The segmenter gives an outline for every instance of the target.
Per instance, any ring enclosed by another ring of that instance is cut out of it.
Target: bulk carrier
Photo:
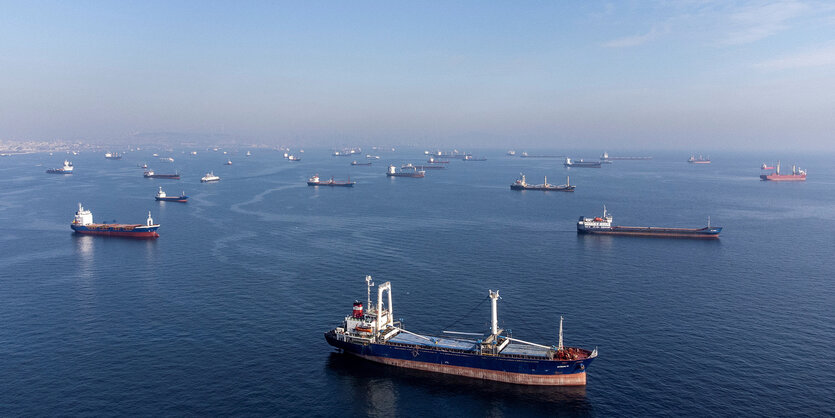
[[[425,170],[418,170],[415,168],[405,171],[402,168],[399,172],[394,165],[390,165],[388,170],[386,173],[386,177],[402,177],[421,178],[425,177]]]
[[[796,165],[792,166],[792,174],[781,174],[780,169],[781,165],[779,161],[777,162],[776,169],[773,173],[760,175],[761,180],[766,181],[806,181],[806,170],[798,169]],[[763,163],[763,169],[768,167]]]
[[[514,183],[510,185],[510,190],[530,190],[551,191],[574,192],[575,186],[569,184],[569,177],[567,176],[566,184],[562,185],[556,185],[547,183],[547,175],[545,178],[543,184],[530,184],[526,183],[526,178],[524,174],[520,174],[520,177]]]
[[[702,228],[683,228],[649,227],[613,226],[612,224],[613,216],[609,214],[604,205],[603,216],[594,218],[580,217],[577,226],[577,230],[578,234],[624,235],[631,236],[663,237],[680,238],[717,239],[723,227],[714,227],[710,225],[710,218],[708,218],[707,226]]]
[[[315,175],[308,179],[307,184],[309,186],[320,186],[343,187],[353,187],[355,183],[349,180],[347,181],[337,181],[332,177],[326,181],[321,181],[317,173]]]
[[[558,345],[549,346],[533,343],[509,337],[509,332],[498,328],[497,311],[498,292],[488,291],[493,308],[490,335],[444,331],[449,334],[466,335],[479,335],[478,339],[470,339],[453,336],[436,336],[422,335],[405,330],[400,321],[394,321],[390,281],[377,286],[377,305],[371,305],[371,290],[374,285],[370,276],[366,276],[367,288],[367,310],[363,311],[363,303],[354,301],[352,314],[345,317],[341,325],[325,333],[327,343],[345,352],[363,359],[394,366],[516,384],[551,386],[577,386],[586,384],[586,369],[598,355],[596,347],[593,351],[563,345],[561,317]],[[384,292],[388,294],[387,305],[382,304]]]
[[[169,179],[175,180],[179,180],[181,178],[180,177],[179,173],[169,174],[162,174],[156,173],[152,170],[148,170],[144,172],[143,176],[146,178]]]
[[[46,173],[55,174],[72,174],[74,169],[74,167],[72,163],[67,160],[65,160],[63,166],[63,167],[58,168],[54,168],[46,170]]]
[[[80,202],[77,211],[71,224],[71,228],[74,232],[79,234],[98,235],[127,237],[138,238],[155,238],[160,235],[156,232],[160,225],[154,223],[149,211],[148,216],[145,225],[137,224],[99,224],[93,223],[92,213],[82,207]]]

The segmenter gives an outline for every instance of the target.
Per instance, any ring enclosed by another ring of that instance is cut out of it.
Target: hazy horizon
[[[835,109],[835,4],[815,1],[728,2],[590,2],[568,3],[514,2],[392,3],[166,2],[4,2],[0,25],[0,140],[80,140],[91,143],[138,143],[149,136],[210,144],[213,138],[230,138],[242,143],[328,147],[359,144],[429,147],[649,149],[707,150],[738,149],[809,151],[834,149]]]

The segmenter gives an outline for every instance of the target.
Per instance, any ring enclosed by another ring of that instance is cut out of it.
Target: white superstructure
[[[78,210],[75,215],[72,223],[78,225],[88,225],[93,223],[93,218],[92,213],[88,210],[84,209],[80,202],[78,205]]]
[[[604,205],[602,217],[586,218],[588,217],[581,217],[577,224],[578,229],[582,230],[599,229],[611,229],[613,219],[612,215],[607,212],[605,205]]]
[[[160,186],[157,194],[156,195],[157,198],[163,198],[167,197],[167,195]]]

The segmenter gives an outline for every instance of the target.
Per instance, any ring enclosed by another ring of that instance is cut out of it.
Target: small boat
[[[115,153],[108,152],[104,154],[106,159],[110,159],[117,160],[122,158],[122,155]]]
[[[220,179],[221,178],[213,174],[213,172],[210,172],[201,178],[201,182],[212,182],[219,181]]]
[[[54,174],[72,174],[74,168],[72,163],[65,159],[63,167],[59,168],[54,168],[46,170],[47,173]]]
[[[159,190],[156,195],[155,198],[156,201],[164,201],[179,202],[183,203],[187,202],[188,196],[186,196],[184,192],[179,196],[169,196],[165,193],[161,187],[159,187]]]
[[[761,170],[773,170],[776,168],[773,166],[769,166],[765,163],[763,163],[761,167],[760,166]]]
[[[232,164],[231,160],[226,160],[228,161],[224,164],[227,165],[232,165]]]
[[[252,155],[250,151],[247,151],[246,156],[248,157]]]
[[[301,161],[301,158],[294,155],[289,155],[287,159],[290,161],[292,161],[296,162]]]
[[[164,157],[159,159],[160,162],[174,162],[174,159],[171,157]]]
[[[309,178],[307,182],[308,186],[321,186],[344,187],[353,187],[355,183],[350,181],[350,178],[347,182],[345,181],[335,181],[333,177],[328,181],[322,182],[317,174]]]
[[[142,163],[144,164],[137,164],[137,167],[145,169],[149,168],[148,167],[147,163]]]

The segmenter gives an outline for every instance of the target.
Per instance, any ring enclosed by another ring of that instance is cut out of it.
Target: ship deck
[[[435,342],[413,335],[402,332],[388,340],[389,343],[419,346],[429,348],[438,348],[448,350],[457,350],[474,353],[480,353],[479,344],[475,341],[443,337],[434,337],[426,336],[426,338],[432,338]],[[518,344],[510,343],[501,352],[499,356],[548,359],[548,349],[524,344]]]
[[[434,348],[438,347],[442,348],[467,351],[478,352],[479,348],[476,342],[472,341],[448,338],[440,337],[426,337],[428,338],[432,338],[435,342],[413,335],[402,332],[387,341],[393,343],[424,346]]]

